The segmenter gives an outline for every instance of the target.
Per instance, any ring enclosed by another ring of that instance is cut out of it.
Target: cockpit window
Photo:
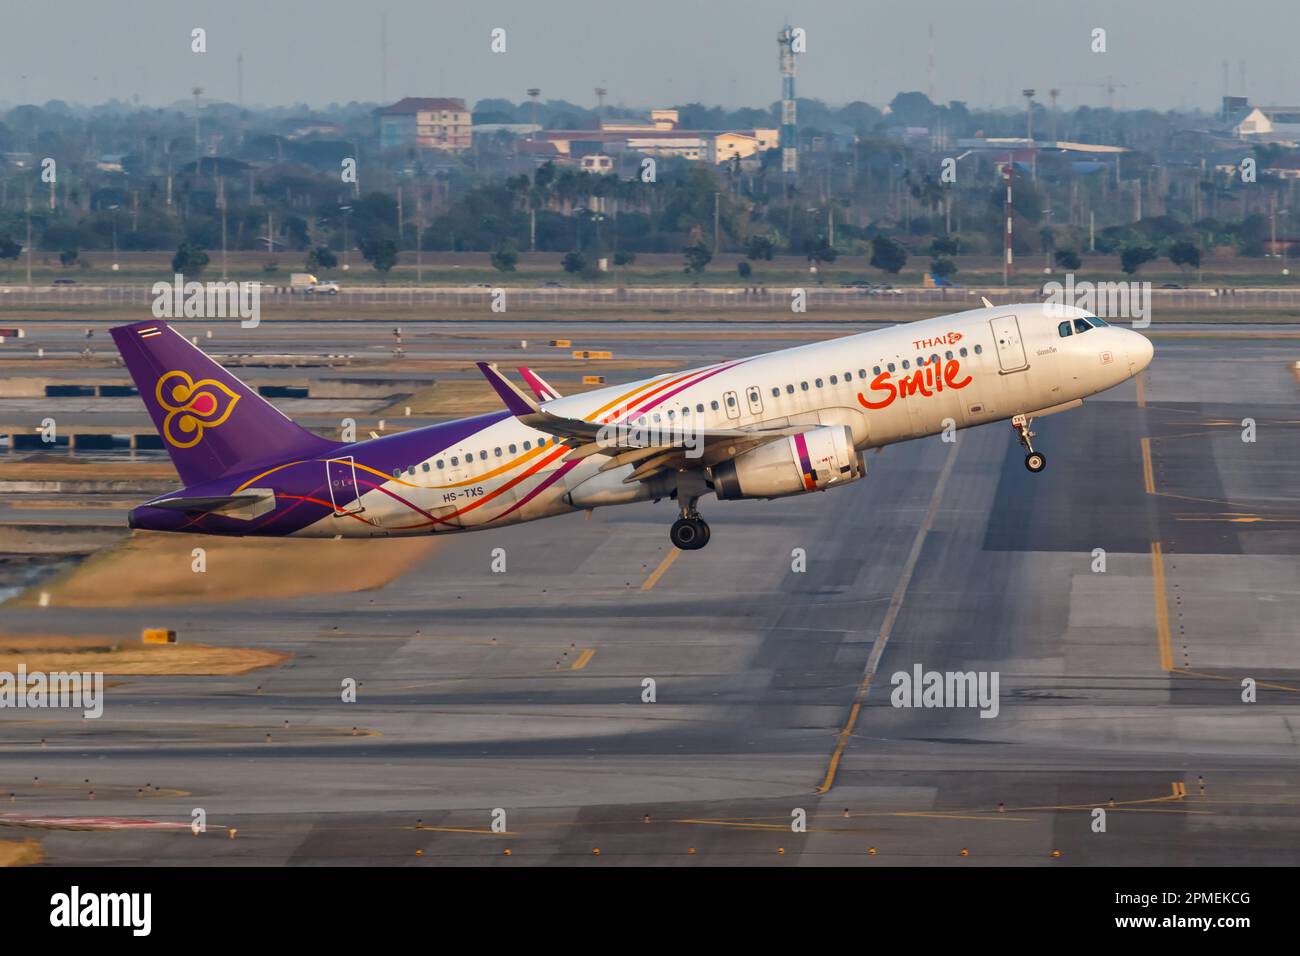
[[[1072,333],[1071,324],[1069,320],[1065,320],[1058,324],[1058,333],[1060,337],[1069,337]]]
[[[1085,316],[1086,320],[1094,327],[1098,328],[1107,327],[1107,322],[1096,316]]]
[[[1073,321],[1074,328],[1077,333],[1082,333],[1091,330],[1092,326],[1082,318],[1075,318]]]

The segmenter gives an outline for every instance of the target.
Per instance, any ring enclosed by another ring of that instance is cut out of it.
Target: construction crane
[[[1065,84],[1069,86],[1084,86],[1102,88],[1106,90],[1107,94],[1107,108],[1113,110],[1114,108],[1114,93],[1116,89],[1126,88],[1128,84],[1120,83],[1115,83],[1112,78],[1108,76],[1106,82],[1077,82]]]

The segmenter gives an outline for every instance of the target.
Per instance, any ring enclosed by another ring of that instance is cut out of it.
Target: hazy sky
[[[798,58],[798,94],[838,104],[859,98],[880,105],[901,89],[927,90],[927,26],[934,25],[934,98],[1001,107],[1019,99],[1020,88],[1061,88],[1060,105],[1105,104],[1107,77],[1127,85],[1114,94],[1117,107],[1218,107],[1227,60],[1231,93],[1241,93],[1241,62],[1253,103],[1300,105],[1300,0],[1094,0],[803,0],[470,0],[64,0],[60,3],[8,3],[0,31],[0,103],[43,102],[53,97],[83,104],[137,96],[153,106],[188,98],[191,87],[201,85],[211,98],[236,100],[236,55],[244,53],[244,102],[255,105],[391,100],[407,94],[524,99],[527,87],[539,86],[543,96],[594,105],[596,85],[609,88],[608,103],[639,107],[693,101],[729,106],[763,106],[780,97],[776,34],[785,21],[807,30],[808,52]],[[197,26],[207,30],[207,53],[190,52],[190,31]],[[1090,52],[1090,33],[1096,26],[1107,30],[1107,53]],[[498,26],[506,31],[506,53],[490,52],[490,31]],[[387,82],[380,68],[381,13],[387,21]]]

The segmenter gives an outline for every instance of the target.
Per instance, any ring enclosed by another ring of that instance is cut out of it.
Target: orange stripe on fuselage
[[[644,402],[659,393],[663,392],[696,375],[701,375],[717,366],[711,366],[707,369],[702,371],[699,370],[687,373],[676,378],[664,382],[657,387],[637,397],[633,404]],[[606,416],[607,421],[617,417],[617,413]]]
[[[359,462],[355,463],[356,468],[363,470],[391,482],[411,488],[430,490],[448,489],[473,484],[499,476],[520,464],[540,454],[546,450],[546,446],[539,446],[519,456],[491,471],[466,480],[442,485],[426,485],[409,482],[397,477],[386,474]],[[446,448],[439,453],[445,454]]]
[[[634,395],[645,390],[653,387],[663,381],[665,378],[657,378],[638,386],[618,396],[608,403],[593,411],[587,415],[587,420],[592,420],[608,410],[618,405]]]
[[[521,482],[540,471],[547,465],[568,453],[570,449],[566,446],[561,446],[555,449],[555,453],[533,465],[525,471],[485,496],[460,509],[432,520],[404,526],[393,526],[393,530],[407,530],[437,523],[449,523],[450,520],[486,504]]]

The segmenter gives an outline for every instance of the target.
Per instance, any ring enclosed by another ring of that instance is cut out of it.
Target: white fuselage
[[[1091,327],[1078,308],[1035,304],[976,310],[896,326],[555,399],[542,405],[549,414],[595,422],[640,421],[647,425],[723,429],[847,425],[859,450],[1010,418],[1054,411],[1126,381],[1144,369],[1153,355],[1149,340],[1135,332],[1110,326]],[[366,522],[325,518],[299,533],[308,536],[408,535],[496,526],[578,510],[566,497],[610,460],[604,453],[566,462],[569,450],[548,435],[509,417],[475,431],[451,447],[429,447],[425,455],[362,496]],[[629,467],[600,475],[603,482],[630,473]],[[629,493],[627,501],[659,495]]]

